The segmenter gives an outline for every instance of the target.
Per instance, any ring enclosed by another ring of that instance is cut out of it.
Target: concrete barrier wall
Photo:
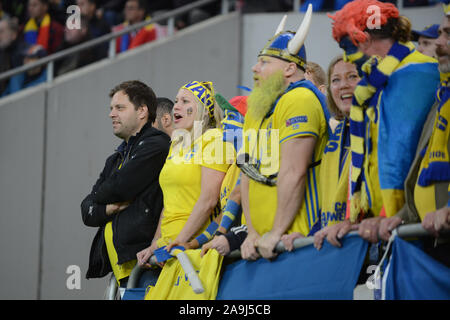
[[[0,299],[36,299],[38,290],[38,282],[40,251],[40,233],[41,225],[44,148],[46,92],[40,88],[34,88],[25,94],[21,93],[14,99],[13,97],[5,99],[0,102],[0,144],[1,148],[0,165],[0,253],[1,257],[0,288]]]
[[[240,18],[236,13],[209,20],[179,32],[174,37],[149,44],[120,55],[112,62],[106,60],[59,78],[51,85],[25,91],[0,101],[0,144],[2,148],[0,194],[3,205],[0,227],[2,265],[0,298],[25,299],[101,299],[107,284],[107,278],[89,280],[85,279],[91,242],[97,230],[83,226],[81,221],[80,202],[90,191],[102,169],[106,158],[121,142],[112,135],[111,121],[108,117],[110,99],[107,95],[112,87],[125,80],[139,79],[149,84],[158,96],[175,97],[180,86],[191,80],[213,81],[217,91],[230,98],[237,94],[240,44],[239,40]],[[80,289],[68,289],[74,282],[78,267],[81,274]]]

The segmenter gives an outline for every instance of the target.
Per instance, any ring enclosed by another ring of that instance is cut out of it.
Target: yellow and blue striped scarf
[[[372,57],[362,66],[363,78],[355,89],[350,113],[351,155],[352,162],[351,171],[351,202],[350,221],[356,221],[361,211],[367,211],[369,206],[368,201],[368,188],[364,187],[366,176],[364,172],[364,167],[367,167],[368,157],[371,151],[370,144],[370,137],[368,127],[370,121],[375,121],[377,111],[376,108],[380,95],[390,76],[396,69],[403,59],[407,56],[414,50],[414,46],[411,42],[405,43],[395,42],[384,59],[377,57]]]
[[[419,174],[418,183],[420,186],[425,187],[437,182],[441,182],[450,181],[450,159],[447,146],[450,134],[450,127],[449,123],[450,119],[450,97],[449,78],[450,74],[441,74],[441,84],[437,92],[437,100],[439,104],[437,111],[431,136],[427,146],[422,152],[424,153],[423,166]]]

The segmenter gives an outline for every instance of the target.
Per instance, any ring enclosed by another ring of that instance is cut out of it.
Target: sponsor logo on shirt
[[[304,116],[299,116],[291,118],[287,120],[286,121],[286,127],[300,123],[306,123],[308,120],[306,115]]]

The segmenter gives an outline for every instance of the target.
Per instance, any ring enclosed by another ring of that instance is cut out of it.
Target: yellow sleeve
[[[298,88],[289,92],[282,97],[278,103],[274,117],[274,128],[279,128],[279,138],[280,144],[293,138],[305,136],[312,136],[319,137],[320,133],[321,118],[323,117],[320,102],[311,90],[304,88]]]
[[[223,172],[227,172],[229,167],[234,161],[234,150],[232,145],[227,146],[228,144],[223,141],[223,134],[222,130],[218,129],[211,129],[206,131],[202,137],[202,161],[201,166]]]

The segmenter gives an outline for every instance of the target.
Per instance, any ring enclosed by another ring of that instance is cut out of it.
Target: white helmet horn
[[[284,31],[285,26],[287,18],[287,15],[284,15],[277,28],[275,34],[276,35]]]
[[[288,51],[291,55],[297,55],[304,43],[308,34],[311,22],[312,16],[312,4],[309,4],[308,7],[307,11],[303,20],[294,37],[289,42],[287,47]]]

